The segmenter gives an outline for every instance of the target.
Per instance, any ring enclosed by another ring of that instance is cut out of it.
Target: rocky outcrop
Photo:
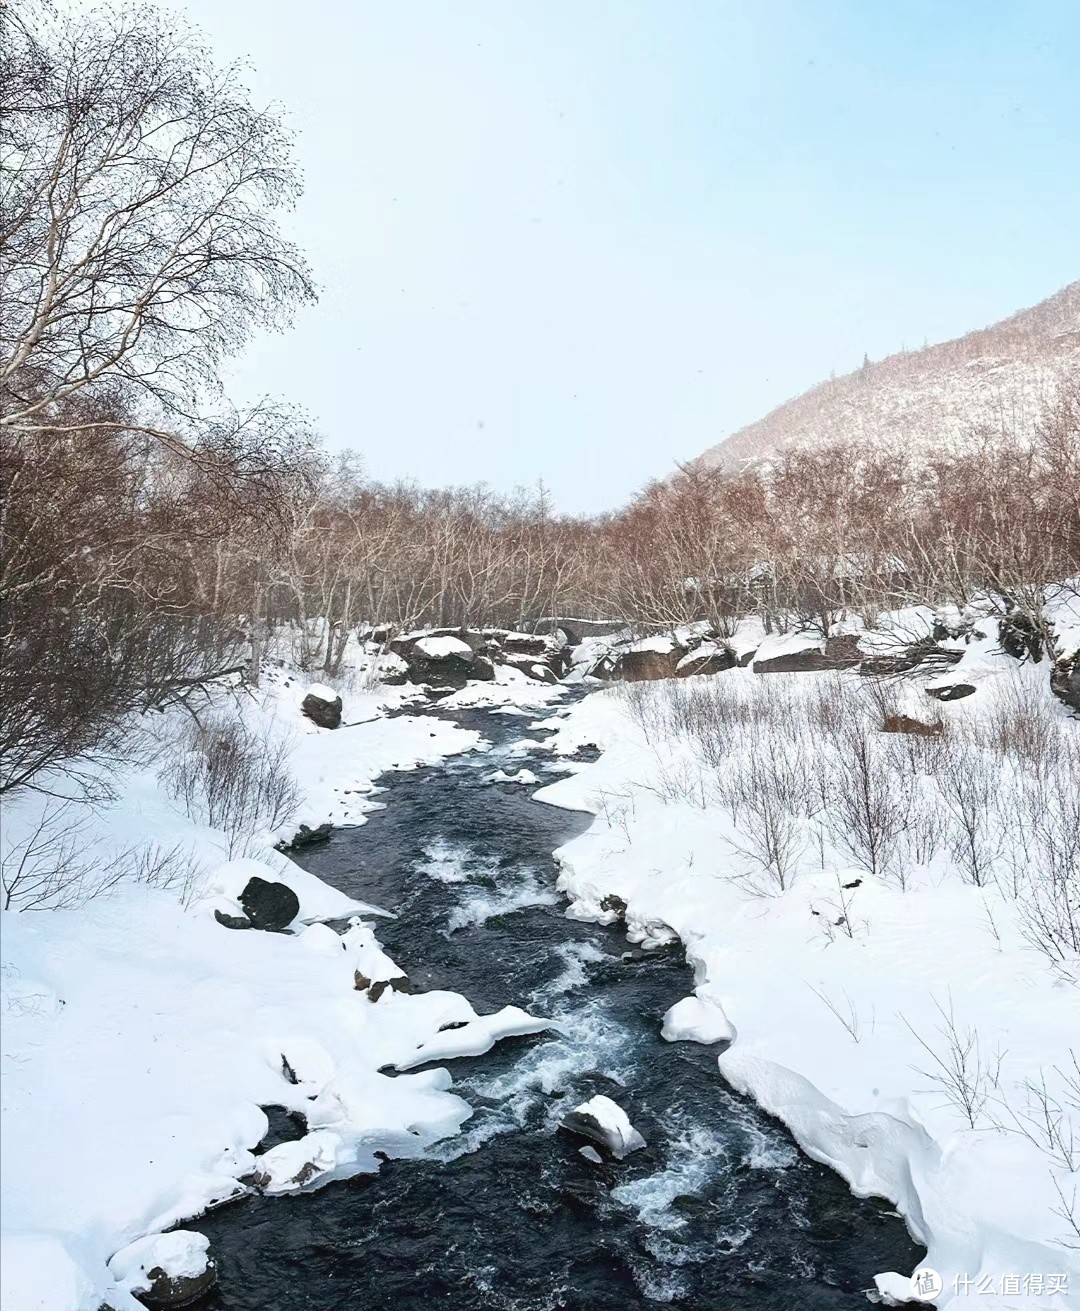
[[[303,700],[301,707],[303,714],[319,727],[332,730],[340,726],[342,715],[342,698],[320,684],[309,689]]]
[[[1080,713],[1080,651],[1060,657],[1055,663],[1051,672],[1050,683],[1051,691],[1066,705],[1076,712]]]
[[[276,844],[275,849],[281,852],[299,851],[326,844],[330,839],[334,827],[329,821],[312,828],[305,824],[301,824],[296,833],[289,842],[283,841]]]
[[[399,636],[391,641],[389,649],[406,662],[408,681],[436,688],[459,689],[471,680],[492,681],[497,677],[497,667],[503,665],[517,668],[529,678],[550,683],[557,682],[569,669],[568,650],[556,637],[539,634],[527,634],[498,629],[439,629]]]
[[[736,656],[727,648],[710,643],[697,650],[692,650],[679,661],[676,670],[676,676],[681,678],[699,675],[711,675],[726,671],[737,666]]]
[[[673,646],[670,650],[648,649],[631,649],[621,654],[615,662],[612,677],[626,682],[649,681],[675,677],[679,663],[686,651],[681,647]]]
[[[217,1268],[209,1253],[209,1241],[202,1235],[188,1230],[173,1230],[166,1233],[153,1234],[137,1240],[114,1255],[109,1263],[109,1271],[120,1287],[153,1311],[193,1306],[206,1296],[217,1283]]]
[[[789,652],[782,652],[773,657],[755,658],[753,662],[753,672],[761,674],[832,671],[857,667],[862,661],[863,655],[859,648],[859,637],[856,633],[828,638],[821,645],[811,645]]]
[[[263,879],[255,875],[249,881],[240,895],[240,903],[253,928],[269,931],[281,931],[287,928],[301,911],[299,901],[293,890],[283,883]]]

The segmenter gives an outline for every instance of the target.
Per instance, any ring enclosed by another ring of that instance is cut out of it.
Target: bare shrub
[[[984,1050],[977,1029],[960,1025],[956,1020],[951,995],[947,1010],[938,1002],[934,1002],[943,1022],[935,1028],[936,1037],[923,1036],[901,1015],[905,1026],[930,1058],[931,1064],[927,1069],[914,1068],[945,1094],[947,1103],[963,1115],[970,1128],[975,1128],[983,1121],[987,1105],[999,1086],[1001,1067],[1005,1053],[999,1050],[989,1053]]]
[[[729,805],[741,836],[738,840],[729,839],[732,845],[752,862],[760,875],[750,883],[753,890],[760,893],[781,893],[790,887],[797,865],[807,846],[806,826],[808,781],[804,763],[796,746],[782,742],[773,742],[771,751],[758,744],[753,745],[742,768],[728,777],[721,790],[722,799]]]
[[[230,855],[243,848],[246,841],[260,829],[275,829],[289,820],[299,805],[299,792],[288,767],[289,743],[286,739],[254,734],[239,718],[218,716],[202,722],[193,721],[187,726],[179,755],[163,777],[167,789],[192,820],[225,832]]]
[[[126,883],[177,891],[184,902],[189,899],[201,873],[191,854],[180,845],[165,847],[155,842],[130,846],[111,852],[100,842],[87,840],[85,815],[74,801],[45,804],[35,825],[20,841],[0,848],[0,890],[6,911],[57,910],[76,908]]]
[[[1004,758],[1010,758],[1041,775],[1055,767],[1063,749],[1063,737],[1047,697],[1030,685],[1016,680],[1010,680],[1001,687],[989,713],[985,741]]]
[[[1000,1126],[1019,1132],[1048,1156],[1057,1168],[1073,1173],[1080,1172],[1080,1058],[1070,1048],[1069,1055],[1070,1065],[1041,1069],[1037,1079],[1026,1080],[1023,1086],[1026,1102],[1018,1110],[1003,1099],[1001,1103],[1005,1117]]]
[[[831,830],[835,842],[876,877],[885,878],[895,874],[904,885],[901,838],[909,823],[910,793],[890,766],[888,757],[878,751],[870,735],[859,729],[851,729],[836,748],[829,792]]]
[[[994,880],[994,871],[1002,848],[1002,836],[997,806],[999,787],[999,772],[983,750],[969,748],[958,750],[948,757],[936,776],[940,792],[948,812],[948,843],[953,854],[968,880],[976,886],[983,887]]]
[[[1080,747],[1073,741],[1067,750],[1063,767],[1050,776],[1041,792],[1042,804],[1032,819],[1035,859],[1028,864],[1028,876],[1018,889],[1018,906],[1022,930],[1026,938],[1056,964],[1075,966],[1080,960],[1080,785]]]

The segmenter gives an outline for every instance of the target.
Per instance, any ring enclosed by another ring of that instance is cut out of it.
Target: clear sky
[[[440,484],[485,481],[501,490],[543,478],[566,511],[613,509],[641,485],[825,377],[901,348],[961,334],[1038,301],[1080,275],[1080,0],[305,0],[175,0],[204,31],[220,58],[250,57],[255,97],[284,103],[297,130],[307,192],[290,225],[312,260],[323,295],[286,336],[262,338],[237,367],[230,388],[240,398],[271,392],[305,406],[331,446],[359,449],[372,476]]]

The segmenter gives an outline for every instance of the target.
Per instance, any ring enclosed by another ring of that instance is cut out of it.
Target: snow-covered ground
[[[785,1122],[810,1154],[838,1169],[856,1191],[893,1199],[945,1285],[938,1305],[979,1295],[987,1306],[1068,1308],[1079,1291],[1080,1019],[1075,952],[1040,950],[1030,911],[1047,889],[1037,872],[1078,850],[1047,825],[1074,793],[1079,726],[1047,692],[1047,668],[1002,657],[990,622],[952,669],[889,689],[890,709],[945,728],[933,737],[878,734],[869,684],[852,674],[756,674],[751,666],[708,676],[602,689],[542,723],[552,736],[510,753],[558,780],[538,792],[540,800],[594,813],[592,828],[558,852],[569,916],[626,921],[630,937],[650,948],[679,936],[696,970],[697,988],[663,1018],[664,1038],[718,1045],[720,1073]],[[417,688],[343,689],[343,727],[318,730],[299,710],[310,683],[284,666],[268,669],[260,691],[217,694],[270,760],[280,751],[300,789],[290,818],[243,835],[208,823],[178,800],[169,776],[190,746],[190,719],[177,708],[132,734],[133,760],[111,780],[112,796],[72,812],[45,794],[26,793],[5,804],[3,842],[10,853],[68,826],[52,855],[86,871],[81,894],[59,909],[3,913],[3,1245],[0,1254],[4,1311],[124,1311],[155,1261],[189,1278],[205,1255],[197,1233],[154,1237],[235,1194],[250,1177],[268,1192],[285,1192],[377,1166],[375,1152],[405,1156],[457,1131],[470,1112],[435,1061],[484,1050],[504,1035],[537,1031],[547,1022],[512,1008],[480,1018],[460,995],[367,988],[402,974],[377,944],[379,910],[352,902],[272,849],[301,824],[360,823],[378,802],[374,778],[484,746],[475,732],[407,712]],[[833,786],[856,729],[891,770],[878,873],[845,844]],[[501,667],[494,682],[470,684],[442,704],[530,717],[563,693]],[[231,930],[214,917],[238,914],[240,893],[252,875],[290,885],[301,908],[288,933]],[[307,1136],[256,1155],[270,1104],[304,1113]],[[451,930],[506,910],[508,902],[489,894],[466,905]],[[949,682],[974,684],[974,696],[939,704],[924,689]],[[898,1298],[909,1286],[909,1271],[880,1273],[882,1299]],[[550,903],[552,890],[526,878],[515,904]],[[815,638],[768,638],[762,656],[797,651]],[[746,623],[730,644],[748,657],[764,635]],[[791,824],[761,806],[760,793],[784,797]],[[587,743],[603,750],[595,765],[565,759]],[[496,771],[499,782],[535,785],[537,773]],[[441,851],[430,851],[431,877],[453,877]],[[1062,611],[1058,630],[1076,640],[1080,624]],[[342,934],[323,921],[352,921]]]
[[[650,945],[679,936],[696,971],[696,1000],[669,1011],[664,1037],[730,1043],[717,1060],[724,1077],[786,1123],[807,1152],[839,1171],[859,1194],[878,1194],[895,1202],[944,1284],[936,1304],[1066,1308],[1080,1303],[1080,961],[1068,945],[1037,945],[1048,865],[1056,860],[1075,896],[1080,826],[1071,832],[1080,780],[1080,724],[1049,694],[1047,662],[1023,665],[999,652],[993,622],[986,621],[944,681],[974,683],[975,695],[942,705],[929,698],[918,675],[889,690],[895,709],[944,727],[941,737],[880,733],[867,679],[834,673],[760,674],[740,667],[715,676],[608,688],[574,705],[544,745],[558,756],[592,743],[603,751],[598,762],[540,790],[537,799],[594,813],[595,824],[557,852],[571,915],[614,921],[625,901],[629,936]],[[878,874],[843,841],[842,779],[853,777],[851,754],[857,736],[869,742],[870,782],[883,812]],[[882,1299],[910,1287],[906,1272],[882,1272]]]
[[[515,1010],[478,1018],[465,998],[446,991],[407,995],[386,987],[374,1002],[360,986],[402,974],[376,943],[377,911],[349,900],[273,850],[274,840],[291,837],[299,823],[361,823],[374,804],[372,779],[389,768],[410,768],[480,746],[479,736],[442,720],[405,714],[416,688],[344,694],[344,725],[333,731],[317,728],[299,712],[310,682],[284,668],[270,668],[258,693],[218,692],[219,714],[237,715],[269,760],[279,747],[299,785],[299,806],[287,822],[247,836],[198,822],[169,791],[169,770],[186,749],[189,717],[177,708],[132,731],[133,761],[110,778],[111,796],[71,807],[29,791],[5,801],[3,838],[8,855],[31,850],[30,864],[62,858],[83,875],[80,889],[51,896],[61,907],[3,913],[3,1230],[1,1259],[3,1311],[95,1311],[103,1304],[130,1309],[145,1260],[158,1260],[161,1244],[140,1244],[108,1265],[121,1250],[233,1196],[253,1174],[267,1191],[280,1192],[377,1166],[375,1151],[406,1156],[457,1130],[470,1113],[442,1068],[388,1077],[377,1071],[485,1049],[505,1034],[535,1031],[544,1023]],[[224,928],[213,913],[238,914],[240,893],[252,875],[290,885],[301,908],[288,933]],[[264,1104],[302,1112],[310,1129],[306,1138],[254,1155],[267,1127]],[[169,1257],[177,1274],[193,1273],[198,1235]],[[95,876],[103,868],[126,873],[105,888]],[[352,925],[341,935],[321,921],[349,918]],[[487,699],[495,706],[512,696],[493,688]],[[201,718],[215,710],[199,701]]]

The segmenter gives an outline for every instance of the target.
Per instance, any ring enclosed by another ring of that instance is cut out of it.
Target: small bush
[[[285,739],[252,733],[239,718],[216,717],[203,722],[193,721],[187,728],[182,750],[163,778],[168,791],[190,818],[227,834],[229,854],[235,854],[258,830],[278,828],[290,819],[299,805],[298,789],[288,769],[289,742]]]

